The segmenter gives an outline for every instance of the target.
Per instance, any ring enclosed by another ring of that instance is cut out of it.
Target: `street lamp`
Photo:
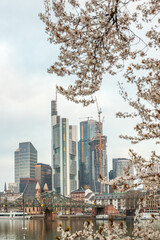
[[[29,182],[28,182],[25,187],[24,191],[23,191],[22,195],[23,199],[22,197],[23,205],[23,224],[22,228],[23,230],[27,230],[27,227],[25,227],[25,207],[24,194],[29,184]],[[24,240],[25,238],[25,232],[24,234]]]
[[[27,227],[25,227],[25,211],[24,198],[24,191],[22,197],[23,195],[23,224],[22,228],[23,230],[27,230]]]

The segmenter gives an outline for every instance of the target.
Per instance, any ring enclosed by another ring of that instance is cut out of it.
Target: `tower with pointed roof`
[[[43,192],[48,192],[48,186],[46,182],[43,189]]]
[[[38,201],[40,202],[41,188],[39,182],[37,182],[35,189],[35,195]]]

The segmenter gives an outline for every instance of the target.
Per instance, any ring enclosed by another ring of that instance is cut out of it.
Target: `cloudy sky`
[[[47,40],[47,36],[44,30],[45,27],[38,17],[38,13],[44,11],[43,0],[29,0],[25,1],[19,0],[1,0],[0,3],[0,191],[4,190],[4,183],[14,182],[14,151],[18,148],[19,142],[30,141],[34,145],[38,152],[38,162],[51,164],[51,155],[50,112],[50,101],[55,98],[55,84],[61,84],[67,87],[68,80],[58,78],[47,73],[47,68],[55,61],[58,51],[57,46],[51,45]],[[102,109],[102,115],[104,118],[104,134],[107,135],[108,141],[107,146],[109,169],[111,168],[111,164],[112,158],[121,157],[128,157],[128,149],[133,148],[147,157],[152,148],[150,143],[146,142],[136,146],[130,146],[129,142],[122,140],[117,137],[122,133],[133,133],[132,129],[134,125],[134,120],[125,120],[116,119],[115,114],[118,110],[126,111],[128,107],[127,103],[124,103],[118,92],[117,81],[122,79],[122,75],[119,75],[112,79],[108,76],[104,76],[104,80],[100,92],[96,94],[99,105]],[[92,117],[98,120],[96,103],[86,108],[67,101],[64,97],[58,95],[58,112],[61,116],[69,118],[70,124],[77,125],[88,117]]]

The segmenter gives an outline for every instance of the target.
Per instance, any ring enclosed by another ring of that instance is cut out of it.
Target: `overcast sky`
[[[4,183],[14,182],[14,151],[18,148],[19,142],[30,141],[38,151],[38,162],[51,164],[51,135],[50,104],[51,100],[55,98],[55,84],[61,84],[67,87],[67,80],[65,83],[65,78],[61,79],[47,73],[47,69],[56,59],[58,51],[58,47],[50,44],[47,40],[47,36],[44,30],[45,27],[38,17],[38,13],[44,11],[43,0],[29,0],[25,1],[19,0],[1,0],[0,3],[0,143],[0,191],[4,190]],[[112,158],[121,157],[128,157],[128,149],[133,148],[147,157],[152,148],[148,141],[137,146],[130,146],[129,142],[122,140],[117,137],[122,133],[132,133],[132,129],[134,125],[134,120],[125,120],[116,119],[115,115],[116,111],[126,111],[128,107],[127,103],[124,103],[118,92],[117,80],[121,80],[122,75],[119,75],[110,80],[108,76],[104,76],[104,80],[100,92],[96,94],[99,105],[102,109],[102,118],[104,115],[104,135],[107,135],[108,140],[107,147],[109,170],[111,167]],[[96,103],[86,108],[79,105],[69,102],[63,97],[58,94],[58,113],[63,117],[69,118],[70,124],[79,125],[79,122],[87,119],[86,117],[92,117],[98,120]]]

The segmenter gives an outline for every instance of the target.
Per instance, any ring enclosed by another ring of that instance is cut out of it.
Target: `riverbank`
[[[30,215],[31,217],[31,219],[43,219],[44,218],[44,214],[38,214],[36,215]]]
[[[58,218],[61,219],[82,219],[97,220],[107,220],[111,219],[116,220],[134,220],[134,216],[110,216],[107,218],[103,217],[103,218],[96,219],[96,217],[94,217],[91,215],[59,215]]]
[[[134,220],[134,216],[110,216],[106,218],[105,217],[96,219],[96,217],[94,217],[91,215],[86,214],[80,215],[71,215],[67,214],[65,215],[57,215],[57,218],[61,220],[77,219],[88,220],[86,219],[93,220],[106,220],[113,219],[114,221],[117,220],[124,220],[122,221],[129,220]],[[31,215],[31,219],[35,220],[40,219],[44,219],[45,215],[43,214],[39,214],[35,215]]]

